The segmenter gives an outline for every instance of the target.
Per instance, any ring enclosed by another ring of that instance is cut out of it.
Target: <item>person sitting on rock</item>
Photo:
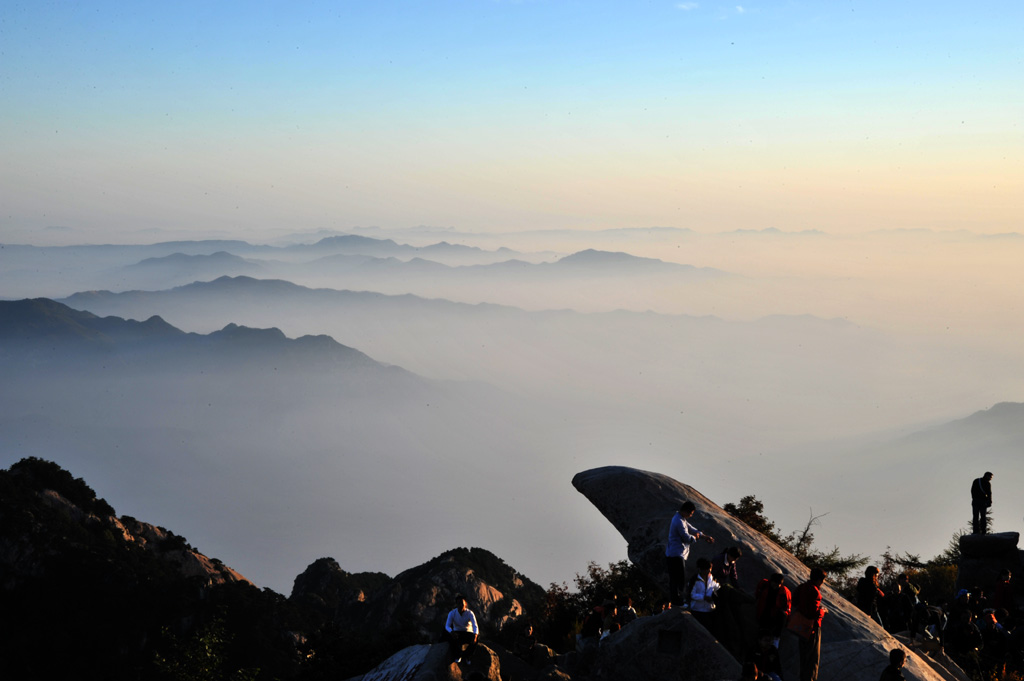
[[[906,659],[906,652],[900,648],[893,648],[889,654],[889,664],[883,671],[880,677],[879,681],[899,681],[905,678],[902,672]]]
[[[638,615],[634,607],[632,597],[625,597],[622,606],[618,610],[617,622],[622,626],[625,626],[636,619],[637,619]]]
[[[532,662],[534,651],[536,647],[537,641],[532,623],[528,622],[517,634],[514,643],[514,651],[517,656],[528,662]]]
[[[613,622],[608,628],[604,629],[599,640],[603,643],[606,638],[611,635],[621,630],[621,625],[617,622]]]
[[[758,640],[758,649],[750,659],[757,667],[762,676],[769,681],[782,681],[782,668],[781,659],[777,645],[777,640],[773,640],[772,636],[765,635],[761,635]]]
[[[449,612],[445,626],[445,637],[449,645],[449,651],[456,664],[460,664],[465,656],[467,665],[477,645],[479,634],[479,627],[474,613],[468,607],[466,599],[460,595],[455,600],[456,607]],[[462,651],[465,645],[465,652]]]
[[[714,599],[719,587],[712,574],[712,565],[706,558],[700,558],[697,563],[697,574],[693,580],[690,590],[690,611],[699,622],[709,631],[713,630],[712,613],[715,607]]]

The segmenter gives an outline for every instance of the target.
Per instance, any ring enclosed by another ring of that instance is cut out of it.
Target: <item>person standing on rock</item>
[[[450,654],[457,664],[462,663],[462,657],[466,656],[467,665],[476,647],[479,635],[479,627],[474,613],[468,607],[466,599],[460,595],[456,597],[456,607],[448,613],[445,628],[445,637],[448,641]],[[466,646],[464,654],[462,650],[463,646]]]
[[[792,595],[789,589],[784,585],[784,574],[776,573],[761,580],[756,588],[755,595],[755,609],[759,634],[768,637],[777,650],[779,646],[781,633],[785,626],[792,608]]]
[[[822,604],[820,588],[826,579],[826,573],[821,568],[813,568],[810,574],[809,580],[797,587],[794,596],[794,609],[808,619],[812,626],[810,634],[807,638],[799,638],[800,681],[816,681],[817,677],[820,658],[821,634],[821,625],[827,610]]]
[[[992,498],[991,481],[994,473],[985,472],[983,476],[974,480],[971,487],[972,509],[972,528],[973,534],[987,534],[988,510],[992,504]]]
[[[860,578],[856,587],[856,603],[859,608],[878,624],[884,626],[881,617],[879,607],[885,596],[878,584],[879,569],[873,565],[866,568],[864,577]]]
[[[738,546],[731,546],[718,555],[713,563],[713,575],[718,583],[724,586],[729,586],[733,588],[739,588],[737,563],[739,558],[742,557],[742,549]]]
[[[686,501],[681,506],[679,510],[671,520],[665,554],[666,558],[666,564],[669,577],[669,591],[671,606],[678,607],[684,602],[680,591],[686,587],[685,570],[685,561],[689,554],[690,545],[702,538],[709,543],[714,543],[713,537],[704,534],[689,524],[689,519],[694,515],[696,508],[692,501]]]

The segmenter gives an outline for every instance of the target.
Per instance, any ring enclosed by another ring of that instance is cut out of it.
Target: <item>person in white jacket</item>
[[[712,613],[715,607],[714,597],[719,588],[719,584],[713,579],[711,562],[704,558],[700,558],[697,563],[697,573],[690,590],[690,611],[699,622],[710,631],[712,631]]]
[[[476,647],[479,635],[479,628],[475,615],[468,607],[466,599],[460,595],[456,597],[456,607],[448,613],[445,628],[445,637],[449,645],[449,650],[456,663],[461,663],[464,656],[467,660],[467,665]],[[465,644],[465,652],[461,651]]]

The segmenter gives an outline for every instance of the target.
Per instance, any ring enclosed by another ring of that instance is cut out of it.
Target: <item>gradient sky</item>
[[[138,230],[180,230],[250,237],[269,230],[436,225],[478,231],[531,229],[672,226],[707,231],[770,227],[848,232],[891,227],[964,228],[986,233],[1021,230],[1024,205],[1024,6],[1017,2],[761,2],[741,5],[709,2],[493,1],[382,2],[369,3],[181,2],[4,2],[0,21],[0,241],[54,227],[72,228],[77,243]]]

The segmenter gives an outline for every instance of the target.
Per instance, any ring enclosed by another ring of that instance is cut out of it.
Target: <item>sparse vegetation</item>
[[[816,515],[812,512],[803,528],[784,536],[777,531],[774,523],[764,516],[764,504],[753,495],[742,497],[739,504],[728,503],[724,506],[724,510],[766,536],[780,546],[788,551],[810,568],[820,568],[829,573],[832,583],[843,584],[855,572],[867,565],[869,558],[856,554],[842,554],[839,548],[835,546],[827,550],[821,550],[816,547],[813,528],[819,525],[821,520],[826,514]]]

